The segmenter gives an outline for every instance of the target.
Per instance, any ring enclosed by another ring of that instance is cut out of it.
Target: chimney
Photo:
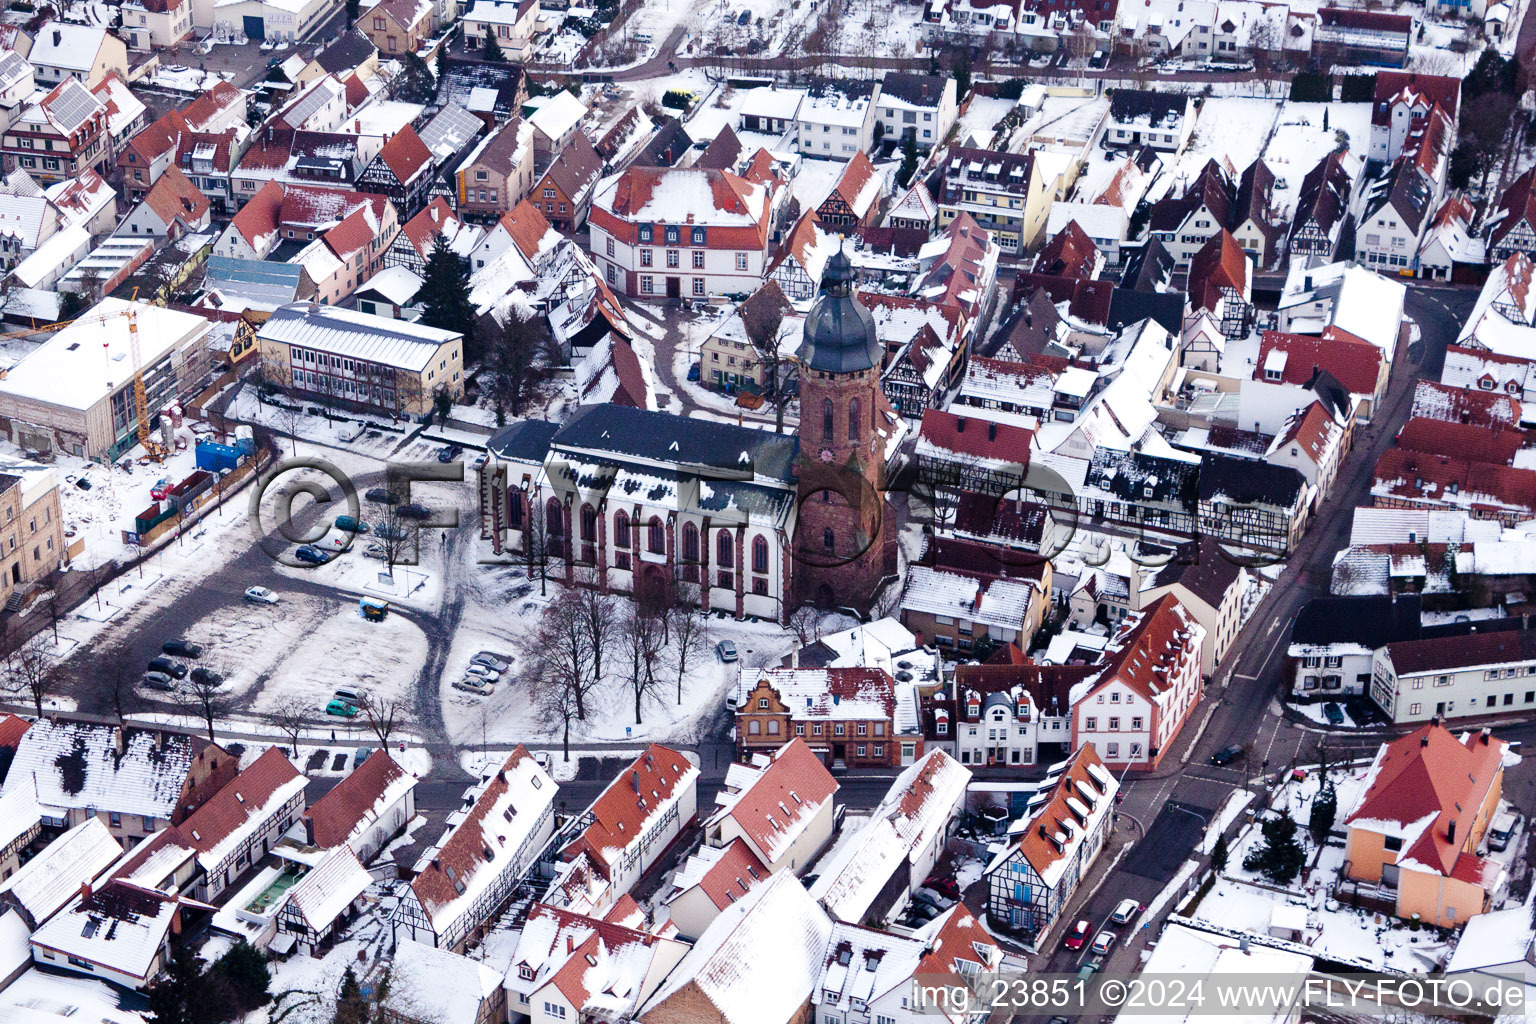
[[[53,45],[58,48],[61,44],[62,34],[61,30],[55,29],[52,34],[53,38]]]
[[[93,893],[91,882],[88,880],[82,883],[80,891],[80,898],[82,901],[90,899]]]
[[[125,739],[123,729],[119,726],[113,728],[112,735],[113,745],[119,757],[123,756],[125,752]]]
[[[791,667],[798,670],[799,666],[800,649],[797,647],[791,651]]]
[[[636,793],[640,793],[640,787],[638,771],[633,771],[631,780],[632,788]]]
[[[1454,818],[1448,823],[1447,832],[1447,840],[1454,843],[1456,839],[1456,822]]]
[[[1441,723],[1440,715],[1438,713],[1431,717],[1430,725],[1438,727]]]
[[[1484,745],[1490,745],[1491,737],[1491,728],[1484,726],[1480,733],[1480,742]]]
[[[1429,744],[1429,740],[1427,732],[1425,735],[1421,736],[1421,748],[1426,748]]]
[[[965,417],[957,417],[957,432],[963,433],[966,423]]]

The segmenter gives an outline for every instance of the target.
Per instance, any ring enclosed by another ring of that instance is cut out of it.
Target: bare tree
[[[533,648],[536,658],[545,664],[548,675],[573,692],[578,720],[586,721],[587,699],[601,683],[601,678],[593,673],[593,657],[580,604],[573,590],[566,590],[557,596],[543,613],[533,640]]]
[[[59,622],[64,615],[65,610],[61,604],[58,594],[56,590],[50,590],[40,599],[39,609],[46,617],[51,627],[54,645],[56,648],[59,642],[58,631]]]
[[[795,635],[798,647],[803,648],[818,640],[822,613],[812,604],[807,603],[799,606],[788,616],[788,626]]]
[[[541,596],[547,596],[547,583],[550,573],[550,559],[549,542],[545,510],[538,491],[529,493],[529,506],[525,513],[523,528],[523,539],[524,549],[522,553],[526,576],[530,583],[535,579],[539,580]]]
[[[32,702],[38,718],[42,716],[44,700],[57,688],[60,681],[60,673],[47,640],[40,636],[33,636],[11,652],[6,661],[7,690],[12,693],[27,696]]]
[[[380,545],[387,572],[391,577],[396,564],[413,564],[419,538],[420,526],[417,520],[402,514],[400,502],[384,504],[381,518],[376,525],[373,536]]]
[[[97,673],[104,695],[113,711],[120,727],[125,724],[125,716],[137,708],[139,701],[135,688],[139,675],[125,650],[118,649],[115,653],[100,664]]]
[[[201,718],[206,726],[209,742],[215,742],[215,722],[232,708],[229,696],[223,689],[220,674],[214,673],[196,678],[190,677],[180,683],[177,693],[177,700],[188,712]]]
[[[696,601],[679,601],[674,604],[668,613],[673,647],[677,663],[677,704],[682,705],[682,685],[690,660],[704,654],[708,646],[708,628],[707,619]]]
[[[598,589],[596,572],[584,568],[577,576],[574,592],[574,600],[587,636],[587,642],[591,653],[592,673],[596,678],[602,678],[604,655],[613,636],[618,617],[614,599]]]
[[[296,456],[297,435],[303,424],[304,414],[302,402],[293,391],[289,367],[275,360],[262,360],[263,391],[272,396],[273,417],[280,432],[290,436],[293,452]]]
[[[396,697],[383,697],[372,691],[365,691],[360,694],[359,707],[369,727],[379,739],[381,746],[387,747],[391,735],[399,722],[409,711],[410,707],[407,700]]]
[[[292,695],[283,699],[269,716],[290,741],[290,755],[297,758],[300,738],[305,727],[311,723],[314,711],[313,702],[302,695]]]
[[[576,689],[571,686],[565,672],[543,661],[535,662],[530,678],[533,689],[534,710],[540,723],[548,727],[562,729],[563,760],[570,761],[570,741],[571,723],[580,717],[580,704]]]
[[[655,673],[655,665],[664,646],[664,615],[658,615],[637,602],[628,605],[619,624],[620,647],[628,658],[628,683],[634,701],[635,723],[641,725],[643,705],[646,698],[655,694],[658,685]]]
[[[787,372],[788,359],[781,348],[793,334],[798,321],[786,322],[785,315],[793,307],[776,283],[771,281],[738,307],[738,313],[757,360],[763,367],[765,374],[765,396],[775,411],[775,433],[783,434],[784,412],[787,399],[783,385]]]

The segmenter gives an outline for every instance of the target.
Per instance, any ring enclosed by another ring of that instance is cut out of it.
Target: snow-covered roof
[[[814,902],[793,872],[785,870],[717,917],[638,1015],[644,1019],[690,983],[711,1006],[720,1024],[760,1024],[765,1021],[788,1021],[810,999],[821,976],[822,956],[832,932],[832,922]]]
[[[349,846],[341,846],[332,850],[288,891],[289,903],[315,931],[322,932],[366,890],[372,879]]]
[[[771,687],[785,706],[792,719],[880,720],[889,717],[893,704],[893,680],[889,673],[880,669],[859,666],[842,668],[741,668],[739,701],[762,682]]]
[[[528,915],[511,958],[505,987],[527,998],[552,985],[582,1018],[632,1019],[638,1003],[654,986],[655,976],[675,963],[683,944],[628,926],[625,906],[638,912],[636,904],[625,898],[602,919],[543,904],[535,904]],[[664,948],[668,954],[664,959],[657,956]]]
[[[332,306],[295,303],[278,309],[260,328],[257,335],[261,339],[302,346],[371,363],[379,363],[419,373],[435,359],[442,345],[460,338],[458,333]]]
[[[263,754],[221,788],[180,824],[180,830],[198,850],[198,862],[209,872],[220,870],[230,857],[253,841],[252,836],[266,829],[288,803],[303,792],[309,780],[295,769],[281,748],[269,747]]]
[[[30,353],[0,381],[0,391],[21,398],[78,410],[91,408],[132,378],[134,368],[130,356],[130,330],[128,312],[132,308],[137,320],[140,365],[149,368],[169,352],[208,329],[208,321],[200,316],[159,306],[106,297],[69,326],[51,335],[44,343]]]
[[[1020,630],[1027,616],[1037,586],[1031,580],[989,577],[940,568],[914,565],[910,569],[901,604],[903,610],[968,620],[1003,629]]]
[[[78,893],[62,911],[43,924],[31,937],[34,945],[107,967],[147,981],[170,931],[178,906],[177,898],[123,881],[112,881],[88,894]]]
[[[1445,969],[1447,974],[1465,971],[1476,971],[1523,963],[1534,939],[1529,906],[1517,906],[1507,909],[1474,915],[1465,924],[1461,936]]]
[[[403,265],[397,265],[386,268],[370,278],[360,286],[359,291],[374,291],[394,305],[403,307],[410,303],[424,283],[422,278]]]
[[[91,809],[172,820],[193,760],[207,745],[204,739],[181,733],[132,728],[120,731],[111,725],[45,718],[35,722],[22,738],[5,780],[4,794],[23,789],[34,793],[39,804],[57,818],[67,809]],[[69,329],[53,336],[55,340],[70,333]],[[123,752],[117,751],[120,736]]]
[[[123,850],[101,819],[93,816],[60,836],[0,884],[0,895],[7,895],[25,909],[34,922],[41,923],[54,914],[79,892],[82,884],[92,881],[114,862]]]
[[[765,86],[748,90],[743,95],[740,110],[742,116],[776,119],[788,121],[794,119],[807,95],[806,90],[780,88],[773,86]]]
[[[538,107],[528,118],[528,123],[552,140],[559,140],[573,130],[589,112],[589,108],[567,90],[561,90]]]
[[[1191,927],[1181,922],[1174,922],[1164,928],[1150,957],[1141,967],[1144,973],[1184,977],[1202,977],[1232,974],[1278,976],[1293,984],[1301,984],[1312,971],[1312,957],[1295,952]],[[1223,1019],[1246,1024],[1281,1024],[1291,1019],[1292,1009],[1288,1004],[1271,1010],[1255,1009],[1250,1012],[1222,1015]],[[1160,1022],[1200,1021],[1199,1013],[1162,1013],[1155,1018]]]
[[[860,1011],[911,980],[927,949],[927,941],[918,938],[900,936],[836,921],[822,960],[822,974],[812,999],[813,1004],[823,1008],[818,1016],[824,1019]]]
[[[56,68],[67,71],[86,72],[93,70],[97,56],[109,32],[106,28],[51,21],[46,23],[36,32],[28,60],[36,67]]]
[[[717,796],[718,809],[705,825],[707,831],[731,818],[770,865],[777,863],[801,837],[825,804],[833,798],[839,786],[818,757],[801,737],[796,737],[772,754],[769,763],[759,766],[733,765],[739,786],[730,785]]]
[[[501,973],[482,962],[415,941],[402,940],[397,945],[390,964],[390,984],[382,1005],[386,1011],[398,1013],[411,1020],[454,1022],[471,1022],[479,1020],[485,1002],[493,998],[502,981]]]

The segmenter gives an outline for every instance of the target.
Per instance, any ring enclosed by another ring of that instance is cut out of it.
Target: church
[[[617,594],[696,602],[704,609],[783,622],[801,603],[867,608],[882,584],[897,573],[896,529],[885,494],[885,472],[901,422],[880,389],[881,348],[872,316],[853,293],[855,270],[841,251],[828,260],[817,302],[810,308],[797,357],[801,416],[796,434],[610,404],[582,406],[563,424],[523,419],[492,436],[478,482],[482,534],[496,552],[512,558],[543,545],[551,577]]]

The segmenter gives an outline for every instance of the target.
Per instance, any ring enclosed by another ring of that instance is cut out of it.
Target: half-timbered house
[[[360,175],[359,184],[362,190],[385,195],[394,202],[403,218],[411,218],[426,205],[433,169],[432,155],[411,125],[406,125],[389,139]]]
[[[864,152],[858,152],[847,164],[832,190],[816,211],[818,219],[828,227],[848,231],[875,225],[879,210],[879,199],[884,190],[884,175],[875,169]]]

